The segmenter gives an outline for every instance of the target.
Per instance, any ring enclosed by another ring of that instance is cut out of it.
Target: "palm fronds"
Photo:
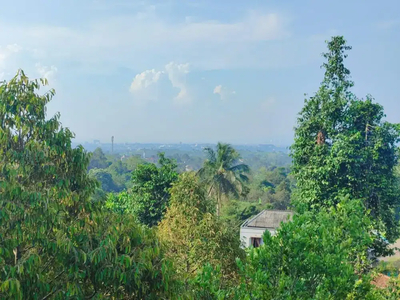
[[[240,154],[229,144],[218,143],[215,151],[209,147],[204,149],[207,158],[202,168],[198,171],[198,175],[205,184],[209,186],[209,195],[215,197],[218,203],[217,214],[219,213],[219,207],[221,206],[222,196],[227,196],[231,195],[237,197],[245,195],[247,189],[244,184],[249,181],[247,175],[250,170],[247,164],[240,163]]]

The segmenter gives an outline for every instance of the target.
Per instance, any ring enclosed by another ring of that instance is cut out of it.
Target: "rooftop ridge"
[[[287,215],[285,216],[293,216],[294,212],[295,211],[289,210],[281,210],[265,209],[267,210],[263,210],[255,216],[251,217],[244,222],[241,226],[241,228],[247,227],[254,228],[276,228],[280,225],[277,224],[273,224],[275,220],[276,223],[279,222],[279,223],[287,221],[282,219],[272,217],[272,224],[266,224],[262,226],[257,226],[256,222],[254,222],[256,220],[261,216],[267,213],[283,213]],[[249,225],[253,222],[255,223],[254,225]],[[259,221],[262,222],[262,220]],[[269,222],[264,222],[267,223]]]

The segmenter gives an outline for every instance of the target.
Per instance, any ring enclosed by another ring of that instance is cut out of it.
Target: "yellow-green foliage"
[[[235,278],[236,276],[237,267],[235,261],[236,257],[243,257],[244,253],[240,248],[240,243],[239,238],[232,229],[227,227],[213,212],[215,204],[206,198],[203,188],[199,183],[197,177],[192,173],[185,173],[180,176],[179,181],[174,184],[171,191],[170,207],[159,225],[158,234],[167,251],[166,256],[172,259],[178,276],[185,280],[193,278],[196,274],[207,263],[213,266],[221,265],[224,280]]]

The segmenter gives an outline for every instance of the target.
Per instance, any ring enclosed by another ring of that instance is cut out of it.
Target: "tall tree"
[[[95,149],[91,156],[91,157],[88,169],[90,170],[91,169],[95,168],[104,169],[110,166],[111,162],[108,161],[106,157],[101,148],[99,148],[99,147]]]
[[[364,100],[356,98],[350,90],[354,83],[350,80],[350,72],[344,65],[344,61],[347,56],[345,52],[350,49],[343,37],[337,36],[327,43],[329,51],[323,55],[326,61],[323,65],[325,72],[324,79],[318,91],[314,96],[307,99],[298,119],[298,124],[295,131],[295,141],[291,149],[293,160],[293,171],[297,181],[297,208],[301,210],[318,209],[323,206],[332,206],[336,205],[341,196],[348,194],[354,199],[362,199],[366,209],[371,210],[371,215],[375,221],[375,228],[379,233],[383,233],[391,242],[398,236],[399,232],[395,217],[395,210],[398,206],[400,199],[394,174],[394,170],[398,157],[399,125],[385,122],[383,108],[369,96]]]
[[[285,179],[276,187],[274,197],[275,202],[273,206],[277,209],[287,209],[290,205],[291,196],[291,192],[290,183],[288,179]]]
[[[159,299],[165,297],[168,283],[168,265],[160,253],[157,241],[152,233],[135,225],[133,218],[101,211],[99,206],[91,201],[90,197],[97,183],[87,175],[89,156],[82,147],[71,148],[71,139],[75,136],[69,129],[61,127],[58,114],[48,120],[45,115],[47,103],[51,100],[54,90],[39,96],[38,89],[47,81],[31,80],[21,71],[11,80],[0,84],[0,299],[102,299],[106,298],[129,299]]]
[[[186,172],[181,174],[179,180],[172,185],[171,192],[171,196],[170,205],[163,219],[158,226],[158,235],[161,241],[166,247],[166,254],[173,262],[176,268],[177,276],[186,282],[195,276],[207,262],[215,267],[219,264],[222,268],[223,278],[225,284],[235,278],[238,270],[235,262],[236,258],[244,258],[244,252],[240,247],[240,241],[239,236],[233,227],[229,226],[214,214],[215,206],[214,201],[206,197],[206,192],[195,174],[191,172]]]
[[[103,169],[99,169],[95,168],[97,169],[91,169],[89,172],[89,176],[98,180],[101,186],[101,188],[104,192],[108,193],[113,192],[118,192],[122,189],[113,181],[112,174]]]
[[[240,162],[240,154],[229,144],[218,143],[217,146],[216,152],[211,148],[207,147],[205,150],[207,158],[202,168],[198,172],[199,176],[208,187],[208,195],[214,197],[217,201],[217,215],[219,215],[223,198],[233,194],[234,197],[245,196],[249,189],[244,184],[249,181],[247,175],[249,172],[249,166]]]

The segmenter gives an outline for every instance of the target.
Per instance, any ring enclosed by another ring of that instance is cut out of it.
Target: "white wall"
[[[265,230],[269,230],[271,234],[271,235],[275,235],[276,231],[272,229],[258,228],[251,228],[247,227],[243,228],[241,226],[240,231],[240,238],[242,242],[244,247],[246,247],[246,248],[251,246],[251,238],[262,238],[263,234]],[[261,239],[261,244],[263,244],[263,242]]]

